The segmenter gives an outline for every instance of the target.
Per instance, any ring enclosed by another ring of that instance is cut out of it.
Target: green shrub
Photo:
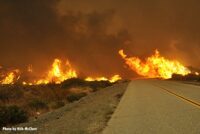
[[[29,107],[36,110],[43,109],[48,109],[48,108],[47,104],[43,101],[41,100],[35,99],[31,101],[28,103],[28,105]]]
[[[10,86],[7,85],[5,86],[0,86],[0,100],[5,102],[6,101],[10,100],[11,99],[20,99],[23,95],[23,93],[20,88],[14,85],[12,86],[8,85]]]
[[[112,85],[113,84],[108,81],[90,81],[92,82],[88,82],[89,87],[90,87],[95,91],[99,89],[97,88],[104,88]]]
[[[46,85],[44,85],[51,89],[55,89],[59,86],[57,84],[53,83],[49,83]]]
[[[4,102],[9,100],[10,96],[9,91],[4,89],[0,89],[0,100]]]
[[[73,78],[71,79],[65,80],[65,81],[61,83],[61,88],[68,88],[80,86],[86,86],[86,81],[83,80],[78,78]]]
[[[66,104],[62,101],[56,101],[55,103],[54,101],[51,105],[51,108],[56,109],[64,106]]]
[[[71,78],[73,79],[69,79],[61,83],[61,88],[66,88],[77,87],[81,87],[79,86],[84,87],[89,87],[95,90],[97,90],[99,88],[104,88],[112,85],[113,84],[108,81],[86,81],[82,79],[76,78]]]
[[[26,122],[28,120],[28,116],[27,112],[23,110],[17,106],[13,105],[14,106],[9,106],[5,107],[7,106],[0,107],[0,127],[7,126],[5,125],[10,125]]]
[[[185,76],[177,74],[173,74],[171,79],[173,80],[177,80],[188,81],[199,81],[200,80],[200,76],[199,75],[191,74],[185,75]]]
[[[67,96],[67,100],[70,102],[73,102],[78,100],[87,95],[86,93],[73,93],[75,94],[71,94]]]

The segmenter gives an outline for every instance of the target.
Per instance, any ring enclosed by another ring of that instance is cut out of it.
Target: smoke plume
[[[200,10],[199,6],[200,2],[196,0],[185,1],[175,0],[162,1],[154,0],[151,1],[147,0],[142,1],[136,0],[128,0],[124,1],[116,0],[100,0],[96,1],[88,0],[84,1],[78,0],[74,1],[70,0],[35,0],[31,1],[23,0],[18,1],[14,0],[0,0],[0,65],[4,67],[14,67],[24,69],[31,64],[36,73],[44,72],[52,62],[54,58],[69,59],[71,63],[80,74],[85,75],[94,75],[92,76],[105,75],[110,76],[117,73],[126,77],[132,77],[136,75],[129,72],[131,71],[124,69],[123,61],[118,54],[118,49],[123,49],[132,55],[140,56],[144,57],[151,54],[157,48],[163,55],[173,59],[177,59],[184,64],[189,66],[200,67],[200,57],[199,53],[200,49],[200,21],[199,14]]]

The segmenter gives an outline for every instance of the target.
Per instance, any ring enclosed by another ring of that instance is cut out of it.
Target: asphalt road
[[[120,103],[104,131],[103,130],[103,134],[200,134],[200,86],[198,86],[169,81],[153,80],[137,80],[131,82],[128,87],[127,90],[122,98]]]

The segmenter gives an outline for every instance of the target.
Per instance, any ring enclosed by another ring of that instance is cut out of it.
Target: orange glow
[[[196,74],[198,77],[199,73],[200,72],[195,72],[195,76]]]
[[[134,71],[138,74],[149,78],[165,78],[163,79],[171,78],[172,76],[172,74],[178,74],[183,75],[183,76],[188,74],[192,72],[188,69],[189,68],[184,67],[181,63],[175,60],[170,60],[165,58],[161,56],[158,50],[155,50],[155,54],[149,57],[144,61],[137,57],[127,57],[126,53],[125,55],[122,49],[121,51],[120,49],[119,53],[123,59],[124,59],[126,64],[128,65],[130,69]]]
[[[5,77],[1,82],[1,84],[14,84],[14,82],[18,80],[20,78],[19,74],[18,76],[19,70],[17,69],[15,70],[14,70],[8,73]]]
[[[29,73],[33,72],[33,70],[32,65],[29,65],[27,69],[27,72],[31,72]]]
[[[30,82],[31,83],[28,83],[24,81],[21,83],[24,85],[34,85]]]
[[[111,79],[104,77],[98,77],[96,78],[88,77],[84,80],[86,81],[108,81],[112,83],[117,82],[115,81],[121,80],[121,77],[119,75],[115,75],[110,78]]]
[[[113,83],[122,79],[120,76],[121,75],[115,75],[111,77],[112,78],[108,80],[112,83]]]
[[[45,79],[41,79],[37,81],[35,81],[35,84],[47,84],[51,82],[53,82],[57,84],[58,84],[65,80],[72,78],[76,78],[77,76],[77,75],[76,71],[72,68],[70,63],[68,62],[70,61],[67,61],[63,69],[62,66],[62,61],[58,59],[55,59],[50,70],[48,72],[47,77],[46,75]]]

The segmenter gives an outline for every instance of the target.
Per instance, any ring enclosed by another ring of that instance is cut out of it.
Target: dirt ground
[[[102,89],[96,92],[90,94],[76,102],[69,104],[68,104],[63,107],[52,112],[50,112],[40,116],[36,119],[32,119],[27,123],[22,124],[14,127],[24,127],[22,128],[28,127],[37,128],[37,131],[17,131],[17,133],[24,134],[30,133],[39,134],[100,134],[105,127],[107,123],[118,104],[128,84],[128,82],[126,83],[116,84],[116,85]],[[8,132],[3,131],[2,133],[14,133],[6,131]]]

